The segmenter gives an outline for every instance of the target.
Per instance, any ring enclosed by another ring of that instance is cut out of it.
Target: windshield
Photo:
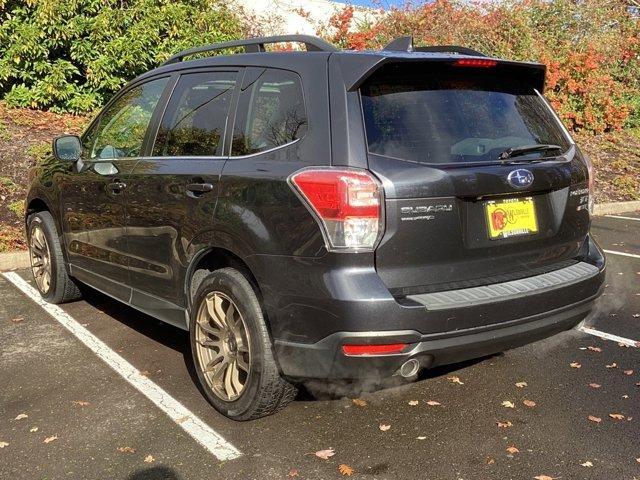
[[[474,70],[459,68],[460,72],[450,69],[443,72],[380,76],[371,80],[360,89],[369,151],[376,154],[425,163],[457,163],[497,161],[504,150],[540,144],[559,145],[565,152],[570,145],[555,117],[535,89],[522,82],[504,79]],[[528,159],[560,154],[562,152],[539,150],[518,157]]]

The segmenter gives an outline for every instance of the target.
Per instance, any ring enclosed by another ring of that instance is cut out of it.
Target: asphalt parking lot
[[[317,401],[304,393],[282,413],[249,423],[235,423],[217,414],[206,402],[192,379],[187,334],[95,293],[83,301],[63,305],[56,318],[0,275],[0,479],[228,479],[341,478],[340,465],[353,469],[352,478],[465,480],[478,479],[640,479],[640,349],[631,345],[640,339],[640,213],[629,213],[614,217],[595,218],[592,231],[603,248],[609,251],[606,292],[586,326],[613,340],[574,330],[500,355],[426,372],[417,383],[361,395],[357,405],[349,398]],[[90,349],[60,323],[60,318],[78,326],[79,335],[96,348]],[[125,378],[110,367],[109,363],[136,370]],[[330,448],[336,454],[324,460],[313,453]],[[18,278],[29,279],[28,271],[19,271]]]

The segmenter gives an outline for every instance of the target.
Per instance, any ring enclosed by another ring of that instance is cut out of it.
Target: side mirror
[[[82,150],[81,142],[79,137],[74,135],[65,135],[55,138],[53,141],[53,154],[57,159],[65,161],[76,161],[80,159]]]

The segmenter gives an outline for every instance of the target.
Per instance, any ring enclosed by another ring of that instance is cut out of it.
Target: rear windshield
[[[362,105],[369,151],[376,154],[424,163],[461,163],[497,161],[500,154],[510,148],[542,144],[560,145],[565,152],[569,147],[569,143],[553,114],[534,88],[521,81],[502,79],[474,69],[450,68],[442,72],[420,72],[416,74],[386,75],[375,77],[361,88]],[[528,153],[524,158],[558,155],[558,151]]]

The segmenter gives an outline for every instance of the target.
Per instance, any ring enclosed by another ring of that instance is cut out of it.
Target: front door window
[[[168,77],[157,79],[131,89],[122,95],[104,111],[100,118],[98,126],[85,139],[85,152],[89,159],[112,159],[136,157],[140,155],[145,134],[154,110],[168,81]]]

